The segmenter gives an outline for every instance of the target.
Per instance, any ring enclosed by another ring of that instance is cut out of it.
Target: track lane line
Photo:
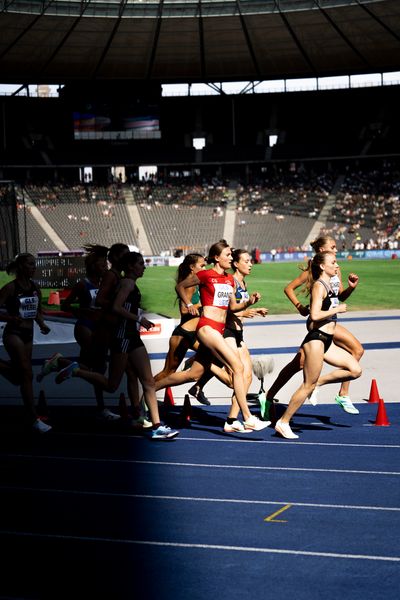
[[[400,562],[400,557],[396,556],[369,555],[357,554],[349,554],[318,551],[307,551],[291,549],[237,546],[209,544],[184,543],[164,541],[123,539],[88,536],[76,536],[56,534],[44,534],[7,530],[0,530],[0,535],[27,538],[85,542],[105,543],[131,545],[154,546],[158,547],[207,550],[208,551],[212,550],[234,552],[292,555],[311,557],[361,560],[395,562]]]

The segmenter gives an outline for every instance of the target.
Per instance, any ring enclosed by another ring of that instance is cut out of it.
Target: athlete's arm
[[[200,284],[200,281],[196,274],[189,274],[188,276],[177,284],[175,288],[177,294],[186,308],[189,313],[195,316],[199,314],[198,310],[195,305],[191,303],[192,294],[190,289]]]
[[[306,316],[310,313],[309,307],[302,304],[294,291],[306,283],[307,277],[307,271],[303,271],[300,275],[289,283],[284,289],[285,294],[295,307],[302,316]]]
[[[357,286],[359,281],[359,279],[358,275],[354,273],[350,273],[348,276],[348,287],[345,289],[343,289],[343,285],[339,295],[339,299],[342,301],[347,299],[352,293]]]

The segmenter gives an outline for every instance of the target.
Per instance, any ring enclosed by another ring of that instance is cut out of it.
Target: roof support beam
[[[147,72],[147,79],[150,79],[151,77],[154,65],[155,59],[161,27],[162,21],[162,17],[164,0],[160,0],[159,5],[157,17],[157,21],[154,35],[152,47]]]
[[[246,42],[253,64],[256,73],[259,79],[261,78],[261,74],[259,66],[254,50],[252,43],[247,26],[245,18],[242,13],[241,8],[241,0],[236,0],[236,4],[239,16],[242,29]]]
[[[119,27],[126,5],[128,0],[121,0],[118,13],[118,16],[112,30],[106,43],[99,59],[96,66],[92,72],[91,78],[96,78],[97,75],[112,43]]]
[[[319,0],[314,0],[314,2],[318,8],[321,13],[330,24],[335,30],[338,34],[349,47],[368,68],[370,68],[370,64],[367,60],[342,31],[325,10],[325,9],[320,6]]]
[[[304,59],[313,74],[316,74],[316,70],[313,64],[308,55],[290,24],[284,12],[280,10],[279,3],[276,4],[280,16],[286,27],[297,47]]]
[[[365,5],[361,3],[357,0],[357,3],[362,10],[363,10],[380,25],[383,26],[381,27],[398,41],[400,41],[400,36],[394,31],[376,15]]]
[[[206,68],[205,55],[204,32],[203,20],[202,11],[201,0],[199,0],[198,7],[198,21],[199,37],[199,41],[200,63],[201,77],[204,81],[207,77]]]
[[[90,2],[90,0],[81,0],[81,10],[80,14],[74,21],[72,25],[59,42],[54,50],[51,55],[41,69],[41,74],[45,72],[48,66],[49,66],[63,46],[78,24],[86,9]]]
[[[49,0],[48,2],[43,2],[42,5],[41,11],[29,24],[3,51],[0,55],[0,60],[21,40],[26,33],[30,31],[30,30],[39,20],[43,16],[47,9],[53,2],[53,0]],[[5,8],[2,12],[5,12]],[[6,6],[8,7],[10,3]]]

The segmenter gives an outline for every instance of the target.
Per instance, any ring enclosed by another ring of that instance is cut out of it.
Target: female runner
[[[181,317],[180,323],[174,330],[169,341],[169,348],[163,369],[155,377],[156,382],[177,371],[189,348],[193,350],[197,350],[199,346],[196,334],[196,329],[200,314],[201,309],[200,296],[198,286],[193,286],[187,293],[191,295],[190,304],[194,306],[197,312],[195,315],[191,314],[186,306],[179,297],[179,306]],[[186,256],[178,268],[177,283],[179,283],[191,274],[195,274],[204,269],[206,263],[204,258],[201,254],[191,253]],[[202,404],[209,405],[209,401],[205,396],[198,383],[187,391]]]
[[[41,291],[32,279],[35,273],[36,265],[34,256],[29,253],[21,253],[8,266],[6,270],[8,274],[15,273],[15,279],[4,286],[0,291],[0,306],[5,307],[6,313],[0,313],[0,319],[6,322],[3,334],[3,340],[4,346],[11,359],[11,373],[18,373],[18,377],[14,382],[19,383],[22,397],[25,408],[32,425],[33,431],[40,433],[45,433],[51,430],[51,426],[41,421],[36,412],[33,389],[32,352],[34,327],[33,326],[34,320],[39,326],[42,334],[47,334],[51,331],[44,321],[41,308]]]
[[[357,360],[348,352],[334,343],[334,337],[336,326],[337,314],[347,312],[346,304],[339,304],[338,294],[331,286],[331,278],[337,275],[339,270],[335,253],[325,251],[318,254],[310,261],[306,286],[310,291],[311,297],[308,332],[301,345],[304,354],[303,377],[303,383],[293,395],[285,412],[275,425],[276,431],[284,437],[291,440],[300,437],[293,433],[289,423],[292,417],[314,390],[317,383],[325,384],[352,380],[361,376],[361,368]],[[319,379],[324,360],[329,364],[338,368]]]
[[[140,303],[141,295],[136,283],[137,279],[143,276],[145,269],[145,263],[142,255],[136,252],[127,252],[120,261],[121,269],[125,274],[118,287],[111,311],[117,316],[117,322],[112,330],[110,349],[110,364],[108,378],[101,374],[83,369],[78,363],[74,362],[60,371],[56,377],[56,383],[61,383],[71,376],[82,378],[90,383],[99,385],[103,390],[112,393],[117,390],[128,365],[138,378],[142,386],[146,404],[149,410],[152,426],[151,439],[171,439],[177,436],[179,432],[160,424],[158,405],[155,390],[155,384],[151,369],[150,359],[139,333],[139,325],[149,330],[153,324],[141,314]]]
[[[303,368],[304,353],[301,348],[292,361],[283,368],[267,393],[267,398],[272,401],[279,391],[291,378],[295,374]],[[358,361],[363,357],[364,350],[360,342],[342,325],[337,323],[334,333],[334,343],[347,351]],[[284,292],[302,316],[309,316],[309,306],[303,305],[298,298],[295,291],[307,282],[307,269],[285,287]],[[348,277],[348,287],[344,289],[339,267],[337,274],[332,277],[331,286],[337,294],[340,301],[346,300],[354,290],[358,283],[358,276],[351,272]],[[349,396],[349,381],[343,381],[335,398],[336,403],[346,412],[350,414],[359,414],[358,410],[353,404]],[[333,252],[336,256],[337,249],[335,240],[329,236],[322,236],[311,244],[316,253],[327,251]],[[314,404],[317,404],[318,386],[309,400]]]

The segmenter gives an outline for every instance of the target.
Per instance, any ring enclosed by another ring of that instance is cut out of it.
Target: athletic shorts
[[[140,347],[145,346],[141,339],[139,333],[138,335],[134,335],[128,338],[119,338],[115,337],[112,341],[110,347],[111,352],[119,354],[119,353],[128,354],[133,351]]]
[[[9,335],[14,335],[20,338],[24,344],[33,342],[33,337],[34,333],[33,331],[33,327],[30,329],[19,327],[15,324],[9,323],[4,327],[3,337],[3,341]]]
[[[301,345],[302,346],[309,342],[313,340],[317,340],[321,341],[324,345],[324,352],[327,352],[332,343],[333,339],[333,335],[324,332],[319,330],[320,329],[316,329],[309,332],[304,339]]]
[[[201,328],[205,326],[209,326],[216,330],[217,331],[218,331],[222,336],[225,330],[225,323],[221,323],[203,316],[201,316],[197,325],[196,331],[197,329],[197,331],[201,329]]]
[[[179,336],[184,338],[187,342],[189,346],[189,347],[193,347],[194,345],[197,340],[196,334],[196,330],[194,331],[189,331],[185,329],[180,324],[172,331],[172,336]]]
[[[234,329],[226,328],[223,335],[224,338],[234,338],[236,342],[236,347],[240,348],[243,341],[243,330],[239,329],[240,330]]]

